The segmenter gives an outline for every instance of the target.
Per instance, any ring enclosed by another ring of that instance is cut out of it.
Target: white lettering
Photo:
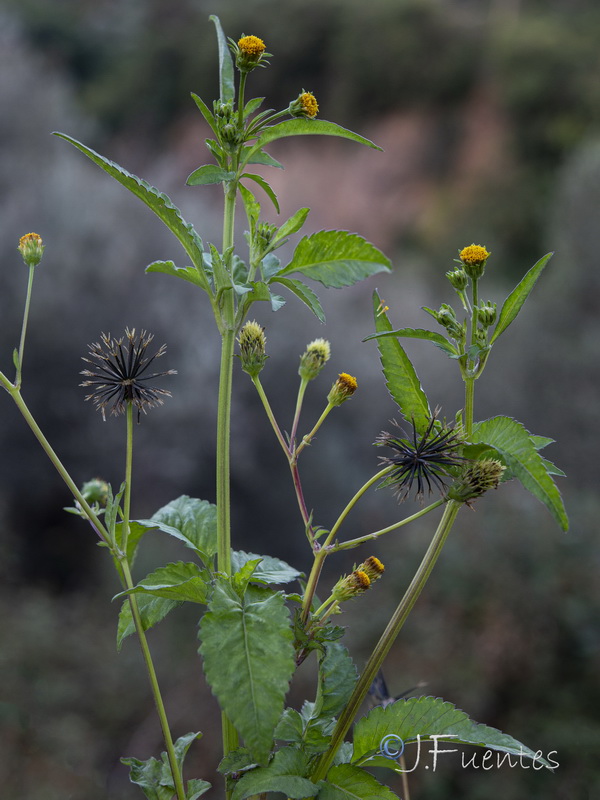
[[[429,749],[429,753],[433,754],[433,771],[435,771],[437,767],[437,758],[438,754],[454,753],[459,751],[456,749],[438,749],[438,739],[449,738],[451,737],[451,734],[442,734],[440,735],[432,735],[431,739],[434,745],[433,749]]]

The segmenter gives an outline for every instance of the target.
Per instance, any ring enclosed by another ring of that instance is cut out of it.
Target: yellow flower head
[[[336,381],[333,385],[327,397],[328,402],[332,405],[336,406],[340,405],[346,400],[354,394],[358,386],[356,378],[346,373],[341,373]]]
[[[487,259],[492,254],[483,246],[473,244],[462,249],[459,253],[459,258],[463,265],[465,271],[470,278],[476,279],[482,276]]]
[[[43,255],[44,249],[42,238],[36,233],[31,232],[21,237],[19,241],[18,249],[21,254],[24,261],[28,266],[35,266],[40,263]]]
[[[257,60],[265,51],[266,47],[262,39],[252,35],[244,36],[238,40],[238,46],[241,53],[245,56]]]
[[[350,574],[339,579],[332,591],[332,595],[338,603],[346,601],[364,593],[370,586],[371,580],[366,572],[360,569],[356,569]]]
[[[358,570],[364,573],[369,577],[370,583],[372,583],[380,578],[385,570],[383,563],[379,559],[374,556],[370,556],[363,563],[359,565]]]
[[[303,90],[297,98],[291,102],[288,108],[288,113],[295,117],[303,117],[313,119],[318,115],[319,107],[316,98],[312,93]]]

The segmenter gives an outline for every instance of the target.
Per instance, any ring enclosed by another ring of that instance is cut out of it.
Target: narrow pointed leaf
[[[216,30],[218,43],[219,61],[219,75],[220,97],[221,101],[226,102],[232,101],[235,95],[234,74],[233,62],[226,37],[221,26],[218,16],[210,14],[209,19],[214,23]]]
[[[148,273],[161,273],[180,278],[203,288],[205,287],[206,281],[205,275],[200,273],[195,267],[190,267],[180,268],[175,266],[174,262],[170,261],[156,261],[147,266],[145,270]]]
[[[200,167],[192,172],[186,180],[186,184],[191,186],[200,185],[216,184],[233,180],[235,177],[235,173],[224,169],[219,166],[211,164],[207,164]]]
[[[269,154],[262,150],[256,150],[255,148],[248,146],[242,147],[241,163],[246,164],[258,164],[275,167],[275,168],[284,169],[283,165]],[[252,154],[250,154],[250,150],[252,150]]]
[[[266,180],[259,175],[250,173],[245,173],[240,177],[251,179],[262,188],[271,200],[277,212],[280,213],[280,209],[277,197],[272,188]]]
[[[456,349],[442,334],[423,329],[403,328],[393,331],[385,332],[373,334],[365,338],[364,342],[373,339],[379,339],[387,337],[409,338],[416,339],[427,340],[432,342],[443,351],[450,356],[455,356],[459,354]]]
[[[202,114],[205,120],[211,128],[214,134],[214,135],[218,137],[218,130],[214,116],[208,107],[204,102],[199,96],[192,92],[191,95],[198,108]]]
[[[384,254],[373,245],[358,235],[344,231],[321,231],[312,235],[303,237],[297,246],[290,263],[278,273],[277,277],[283,277],[298,272],[331,288],[340,288],[352,285],[370,276],[383,271],[387,272],[391,271],[391,263]]]
[[[266,765],[273,742],[274,730],[283,710],[284,699],[295,665],[292,629],[282,593],[255,588],[240,599],[226,581],[217,581],[208,610],[200,624],[200,651],[203,657],[206,677],[223,710],[241,735],[245,746],[250,750],[257,763]]]
[[[422,432],[427,428],[431,415],[427,398],[423,390],[415,370],[406,353],[396,338],[378,338],[377,343],[387,387],[393,400],[397,403],[405,419],[414,422],[417,431]],[[373,304],[376,332],[392,332],[392,327],[385,311],[381,311],[382,303],[378,293],[374,291],[373,298]]]
[[[546,467],[545,462],[537,450],[529,433],[521,423],[509,417],[498,416],[474,425],[472,439],[473,443],[484,443],[493,447],[512,474],[520,480],[524,487],[545,505],[563,530],[568,530],[568,519],[560,493]]]
[[[439,737],[440,746],[450,743],[458,743],[489,748],[493,750],[535,760],[550,768],[548,762],[516,739],[494,728],[474,722],[466,713],[440,698],[423,697],[397,701],[385,708],[378,706],[357,722],[354,731],[354,742],[353,763],[370,764],[397,770],[397,762],[381,753],[382,744],[387,736],[395,736],[395,743],[406,745]]]
[[[270,281],[271,284],[276,283],[280,284],[288,289],[296,295],[317,317],[320,322],[325,323],[325,318],[324,311],[316,294],[304,283],[297,279],[280,277],[276,277]]]
[[[388,787],[383,785],[374,777],[363,769],[351,764],[341,764],[330,768],[326,780],[320,782],[319,800],[398,800],[398,796]]]
[[[117,164],[102,156],[66,134],[55,132],[55,135],[72,144],[98,166],[145,203],[164,223],[177,238],[191,259],[202,279],[203,273],[203,249],[201,240],[191,224],[186,223],[179,210],[172,202],[169,197],[138,177],[128,172]],[[205,291],[210,292],[208,281],[204,275],[204,280],[201,285]]]
[[[493,334],[490,340],[490,346],[500,335],[515,319],[549,260],[553,254],[552,252],[542,257],[526,274],[522,280],[506,299],[499,314],[498,321]]]
[[[301,135],[325,135],[341,137],[363,144],[378,150],[382,149],[366,138],[334,123],[323,120],[296,118],[279,123],[263,130],[251,149],[251,153],[255,150],[263,147],[270,142],[287,137]]]
[[[273,241],[276,243],[280,242],[288,236],[300,230],[303,226],[309,213],[310,209],[305,207],[300,209],[281,225]]]
[[[142,621],[142,626],[144,630],[148,630],[162,620],[170,611],[182,604],[180,601],[172,600],[145,594],[141,594],[137,596],[137,603],[139,608]],[[128,636],[136,632],[131,611],[129,600],[124,600],[119,616],[117,636],[117,649],[120,650],[123,640]]]
[[[258,97],[250,100],[245,104],[243,115],[244,119],[259,109],[265,99],[264,97]]]

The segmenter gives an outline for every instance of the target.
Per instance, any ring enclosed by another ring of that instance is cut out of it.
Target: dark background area
[[[411,777],[412,796],[430,800],[529,797],[589,800],[598,796],[600,750],[598,460],[600,183],[600,10],[594,0],[437,0],[318,0],[212,2],[177,0],[0,0],[0,255],[2,266],[0,368],[12,376],[11,354],[19,335],[27,273],[15,248],[21,235],[33,229],[48,246],[36,276],[22,395],[77,481],[99,475],[117,485],[122,481],[124,420],[103,421],[78,387],[81,357],[102,332],[146,327],[169,346],[161,365],[179,370],[167,383],[174,396],[136,428],[134,516],[144,518],[181,493],[214,501],[214,442],[219,343],[205,298],[182,281],[143,273],[147,263],[164,258],[185,266],[178,244],[145,207],[50,131],[62,129],[168,193],[206,241],[220,242],[221,189],[184,186],[186,176],[208,158],[202,141],[209,134],[188,93],[193,90],[210,103],[217,90],[215,35],[207,15],[217,12],[228,35],[258,34],[274,55],[271,67],[251,75],[249,96],[266,95],[268,107],[283,108],[304,88],[318,96],[321,117],[351,127],[382,145],[383,154],[343,141],[309,137],[275,143],[270,150],[287,168],[269,173],[285,218],[304,204],[312,209],[306,229],[354,229],[389,254],[396,270],[342,292],[317,288],[328,318],[325,328],[293,298],[278,314],[259,307],[257,317],[266,328],[270,355],[263,382],[284,428],[291,424],[298,357],[312,338],[325,335],[332,343],[332,360],[307,395],[303,420],[306,431],[317,418],[332,380],[343,370],[357,376],[360,391],[330,418],[301,465],[306,494],[318,522],[327,527],[378,464],[372,441],[397,413],[385,389],[375,345],[361,340],[372,331],[371,292],[378,287],[397,326],[428,326],[422,306],[454,301],[444,276],[458,249],[474,241],[491,249],[484,296],[500,303],[526,269],[548,250],[556,253],[520,318],[499,342],[477,387],[476,417],[508,414],[532,431],[558,440],[547,452],[569,475],[560,484],[571,519],[571,532],[562,534],[543,507],[516,485],[507,485],[464,511],[426,590],[390,656],[385,675],[393,694],[424,681],[427,693],[450,700],[481,722],[498,727],[560,762],[558,771],[461,769],[457,755],[447,756],[434,775],[423,770]],[[123,755],[144,759],[161,751],[160,732],[133,638],[115,653],[118,586],[111,565],[83,523],[61,510],[72,501],[6,395],[0,401],[0,783],[2,794],[19,800],[127,800],[141,795],[117,760]],[[234,546],[278,556],[305,570],[311,564],[285,465],[248,377],[237,371],[234,389],[233,450]],[[188,759],[188,776],[211,779],[221,746],[215,703],[203,681],[196,646],[197,609],[184,607],[150,633],[174,734],[203,730]],[[360,668],[422,556],[432,529],[428,519],[378,542],[373,552],[387,564],[385,579],[345,613],[346,640]],[[451,419],[463,402],[454,364],[425,342],[406,345],[432,403]],[[399,514],[394,498],[381,490],[364,499],[348,520],[348,538],[391,524]],[[136,566],[136,577],[188,553],[151,533]],[[315,691],[312,664],[306,663],[291,688],[293,704]],[[372,551],[361,550],[329,563],[325,583]]]

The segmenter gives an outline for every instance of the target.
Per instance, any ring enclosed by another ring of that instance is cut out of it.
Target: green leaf
[[[316,294],[305,284],[298,279],[274,277],[269,283],[279,283],[288,289],[294,294],[313,312],[320,322],[325,323],[325,318],[324,311]]]
[[[552,252],[542,257],[526,274],[522,280],[510,294],[505,301],[499,314],[498,321],[493,334],[490,340],[490,345],[503,333],[516,317],[536,283],[541,273],[553,254]]]
[[[380,272],[391,270],[391,263],[384,254],[373,245],[358,235],[344,231],[322,231],[303,237],[297,246],[290,263],[278,273],[278,278],[295,272],[299,272],[310,278],[318,281],[327,287],[339,288],[352,285],[363,279]]]
[[[207,280],[205,274],[200,272],[196,267],[190,267],[180,268],[175,266],[174,262],[170,261],[156,261],[147,266],[145,270],[146,273],[162,273],[185,280],[203,288],[204,288]]]
[[[180,212],[167,195],[160,192],[145,181],[128,172],[117,164],[107,159],[66,134],[55,132],[55,135],[72,144],[98,166],[110,175],[141,200],[158,216],[177,238],[191,259],[200,276],[203,277],[203,249],[201,240],[191,224],[186,223]],[[210,288],[206,276],[200,285],[210,295]]]
[[[210,15],[209,18],[215,25],[217,35],[219,55],[219,74],[220,100],[223,102],[233,101],[235,96],[234,72],[233,63],[227,40],[221,26],[219,18],[215,15]]]
[[[386,736],[394,737],[393,743],[396,750],[411,743],[431,740],[435,741],[434,737],[441,737],[439,744],[456,743],[486,747],[493,750],[536,760],[550,768],[548,762],[516,739],[494,728],[474,722],[466,713],[440,698],[423,697],[397,701],[385,707],[378,706],[357,722],[354,731],[354,744],[353,763],[376,765],[398,770],[398,764],[390,757],[385,757],[382,750]]]
[[[377,343],[387,387],[393,400],[397,403],[405,419],[414,422],[415,427],[418,432],[423,432],[427,427],[431,418],[431,414],[428,401],[411,361],[397,339],[384,339],[378,338]],[[373,306],[376,330],[378,333],[392,331],[392,327],[386,314],[382,309],[382,302],[376,290],[373,294]]]
[[[524,487],[545,505],[563,530],[568,530],[569,523],[560,493],[547,470],[545,462],[537,450],[530,434],[521,423],[509,417],[498,416],[474,425],[472,439],[473,443],[484,443],[492,446],[512,474],[520,480]]]
[[[553,443],[555,443],[555,440],[549,437],[545,437],[536,435],[530,435],[530,439],[534,446],[537,451],[541,450]]]
[[[196,552],[206,564],[217,551],[216,506],[207,501],[183,495],[160,509],[148,520],[138,521],[148,527],[157,528],[181,541]]]
[[[356,668],[346,648],[338,642],[326,644],[324,656],[320,659],[319,668],[319,681],[317,698],[314,711],[314,716],[329,718],[337,716],[346,705],[357,681],[358,675]]]
[[[202,114],[205,120],[211,128],[214,134],[214,135],[218,137],[219,133],[215,118],[209,108],[199,96],[192,92],[191,95],[198,108]]]
[[[243,113],[244,119],[249,116],[260,108],[265,99],[264,97],[258,97],[250,100],[246,103],[244,109]]]
[[[242,747],[229,752],[221,761],[217,768],[218,772],[225,775],[236,772],[240,772],[249,768],[257,766],[251,754],[248,749]]]
[[[277,212],[280,213],[280,209],[277,197],[272,188],[266,180],[259,175],[250,173],[243,173],[242,178],[247,178],[252,180],[262,188],[271,200]]]
[[[311,798],[316,796],[319,787],[303,776],[307,769],[307,764],[304,756],[299,750],[291,748],[283,748],[274,755],[273,761],[267,766],[255,769],[246,773],[237,783],[233,792],[232,800],[243,800],[253,795],[257,795],[268,792],[281,792],[289,798]]]
[[[286,304],[286,300],[282,296],[272,293],[271,293],[270,297],[271,307],[274,312],[279,310],[281,308]]]
[[[426,340],[433,342],[438,347],[447,354],[453,357],[459,354],[456,349],[442,334],[423,329],[403,328],[393,331],[373,334],[365,338],[364,341],[389,337],[408,338]]]
[[[280,226],[273,240],[273,244],[277,244],[290,235],[300,230],[303,226],[310,211],[310,209],[305,207],[300,209]]]
[[[176,562],[157,569],[138,582],[133,589],[119,593],[116,597],[121,597],[131,593],[143,593],[183,602],[188,601],[197,603],[206,604],[208,593],[208,573],[193,562]]]
[[[387,787],[383,785],[369,773],[359,767],[349,764],[341,764],[330,768],[326,780],[319,783],[320,789],[318,796],[319,800],[393,800],[399,797]]]
[[[253,573],[251,580],[266,583],[282,584],[290,582],[302,576],[302,573],[292,567],[284,561],[274,557],[268,556],[263,556],[242,551],[232,551],[231,556],[231,566],[233,572],[237,572],[248,562],[257,559],[262,560]]]
[[[207,791],[211,788],[211,784],[206,781],[199,779],[192,779],[187,782],[186,791],[186,800],[196,800]]]
[[[181,605],[180,601],[173,600],[146,594],[141,594],[137,597],[137,601],[142,621],[142,626],[144,631],[148,630],[162,620],[171,611],[175,608]],[[117,635],[117,649],[120,650],[124,639],[135,632],[135,627],[131,611],[129,600],[125,600],[121,608],[119,616]]]
[[[196,185],[201,185],[216,184],[224,182],[229,182],[235,178],[235,173],[224,169],[219,166],[211,164],[207,164],[200,167],[192,172],[186,180],[186,184],[191,186]]]
[[[253,147],[246,146],[242,148],[241,163],[246,164],[258,164],[275,167],[280,169],[284,168],[282,164],[267,153],[261,150],[257,150]],[[252,155],[248,154],[250,150],[252,150]]]
[[[133,564],[137,548],[141,539],[146,532],[153,529],[137,521],[131,521],[129,524],[129,531],[127,541],[127,556],[130,566]],[[122,543],[122,523],[117,523],[115,527],[116,539],[120,547]]]
[[[15,348],[13,351],[13,363],[16,369],[19,370],[20,368],[20,363],[18,350]]]
[[[261,133],[253,147],[250,148],[250,154],[269,143],[281,138],[300,135],[327,135],[345,138],[381,151],[382,149],[366,138],[334,123],[323,120],[313,120],[297,118],[282,122],[264,129]]]
[[[224,712],[235,726],[258,763],[266,765],[273,741],[273,733],[283,709],[284,698],[295,667],[293,637],[288,611],[285,606],[283,595],[265,590],[249,592],[241,600],[226,581],[217,581],[209,607],[200,624],[200,651],[203,657],[206,677]]]

